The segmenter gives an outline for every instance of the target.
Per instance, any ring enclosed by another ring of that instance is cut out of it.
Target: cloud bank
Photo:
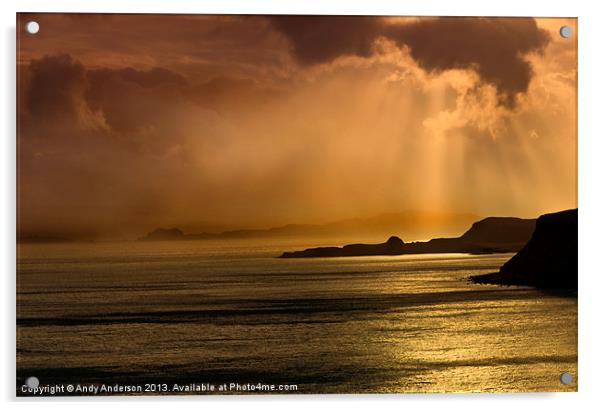
[[[423,18],[400,24],[391,23],[380,17],[368,17],[360,19],[350,16],[270,16],[270,23],[290,41],[295,57],[300,64],[327,63],[341,56],[350,55],[369,57],[374,53],[374,41],[382,37],[392,40],[399,48],[408,47],[410,54],[421,68],[429,72],[439,72],[455,69],[470,69],[475,71],[483,82],[494,85],[500,93],[500,103],[511,107],[515,105],[517,95],[526,91],[533,75],[531,64],[525,57],[528,53],[541,52],[551,39],[548,32],[537,27],[535,20],[531,18],[515,18],[511,19],[463,17]]]
[[[23,232],[94,238],[133,238],[159,226],[178,226],[189,232],[331,220],[411,209],[429,209],[503,215],[531,216],[576,205],[576,138],[575,125],[576,43],[550,37],[559,22],[522,19],[426,19],[182,16],[144,16],[110,15],[92,19],[60,15],[35,15],[45,28],[39,35],[19,39],[18,137],[19,229]],[[33,16],[20,15],[25,22]]]

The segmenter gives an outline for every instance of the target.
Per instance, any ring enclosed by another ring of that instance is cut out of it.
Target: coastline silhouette
[[[542,215],[537,220],[535,230],[532,237],[520,251],[500,268],[499,272],[471,277],[472,281],[476,283],[511,285],[524,285],[542,288],[552,288],[570,290],[576,296],[578,281],[578,223],[577,209]]]
[[[392,236],[385,243],[377,244],[352,244],[341,247],[326,247],[310,248],[305,250],[285,252],[279,257],[284,258],[337,257],[383,255],[394,255],[432,253],[464,253],[479,254],[516,252],[522,248],[531,236],[535,227],[535,219],[523,219],[511,217],[489,217],[474,223],[462,236],[455,238],[438,238],[425,242],[412,242],[406,243],[398,237]]]

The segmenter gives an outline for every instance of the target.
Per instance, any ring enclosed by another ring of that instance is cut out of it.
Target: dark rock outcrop
[[[577,289],[578,253],[578,226],[577,209],[539,216],[535,230],[530,240],[516,255],[500,268],[499,273],[477,276],[472,278],[473,282],[531,286],[543,288]]]
[[[358,256],[415,254],[430,253],[491,253],[516,252],[522,248],[532,235],[535,225],[535,219],[527,219],[500,217],[490,217],[474,223],[470,229],[459,238],[443,238],[433,239],[427,242],[418,242],[404,243],[399,237],[391,237],[387,242],[379,244],[354,244],[341,247],[330,247],[310,248],[302,251],[284,252],[280,258],[327,257]]]
[[[385,243],[379,244],[352,244],[341,247],[328,247],[310,248],[303,251],[295,252],[284,252],[281,256],[281,258],[309,257],[331,257],[354,256],[392,255],[402,254],[403,250],[404,242],[399,238],[395,236],[391,236]]]

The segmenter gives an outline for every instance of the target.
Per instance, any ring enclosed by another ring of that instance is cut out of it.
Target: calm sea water
[[[550,295],[533,289],[470,284],[467,279],[470,275],[493,272],[510,258],[510,254],[477,256],[457,254],[308,259],[276,259],[283,250],[306,248],[311,243],[203,242],[179,242],[72,244],[23,244],[18,246],[17,315],[17,362],[18,386],[31,374],[43,383],[254,383],[297,384],[297,393],[450,392],[494,391],[576,391],[576,380],[569,386],[560,385],[559,374],[565,370],[577,375],[577,299]]]

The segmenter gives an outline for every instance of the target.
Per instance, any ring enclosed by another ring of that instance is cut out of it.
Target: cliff
[[[540,288],[556,288],[576,290],[578,281],[577,275],[578,267],[578,226],[577,209],[539,216],[534,233],[528,242],[517,254],[501,267],[498,273],[473,277],[472,280],[479,283],[490,283],[533,286]]]
[[[473,224],[469,230],[460,237],[463,241],[471,243],[526,243],[530,238],[534,231],[535,223],[535,219],[524,219],[509,217],[488,217]]]

